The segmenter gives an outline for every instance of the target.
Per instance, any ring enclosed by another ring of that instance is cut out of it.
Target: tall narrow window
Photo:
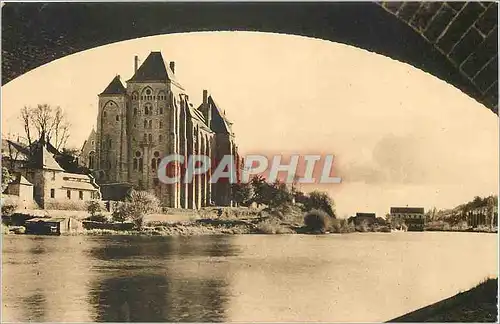
[[[147,120],[144,120],[144,128],[147,128],[148,123]]]
[[[148,138],[149,142],[152,142],[152,134],[148,134]]]
[[[133,170],[136,171],[137,171],[138,167],[138,163],[137,159],[133,159]]]
[[[137,108],[135,107],[134,106],[133,113],[134,116],[137,115]]]
[[[106,118],[107,114],[105,110],[103,113],[103,117]]]
[[[71,190],[67,190],[67,198],[70,199],[71,199]]]
[[[139,171],[141,171],[142,173],[143,169],[143,158],[141,158],[143,157],[139,158]]]
[[[149,128],[152,129],[152,120],[149,120]]]
[[[144,140],[143,140],[146,144],[147,140],[147,134],[144,134]]]
[[[52,180],[55,180],[56,178],[56,172],[54,171],[52,171]]]
[[[163,122],[161,121],[159,121],[159,127],[160,129],[163,128]]]
[[[119,115],[116,115],[116,121],[119,121]]]
[[[51,198],[55,198],[55,189],[50,189],[50,196]]]
[[[161,142],[163,138],[162,135],[159,135],[158,138],[159,142]]]
[[[163,107],[160,107],[160,114],[163,114],[164,110]]]
[[[157,167],[156,163],[156,159],[154,158],[152,159],[151,160],[151,168],[152,170],[156,170],[156,165]]]
[[[84,199],[84,195],[83,191],[79,191],[79,199],[82,200]]]

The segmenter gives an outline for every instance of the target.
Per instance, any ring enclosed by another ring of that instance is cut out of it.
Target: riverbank
[[[498,278],[494,279],[488,279],[475,287],[465,292],[462,292],[454,296],[431,305],[394,319],[387,322],[496,322],[498,311],[497,305],[498,283]]]

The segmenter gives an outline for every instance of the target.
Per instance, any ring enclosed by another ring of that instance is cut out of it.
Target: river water
[[[55,237],[8,235],[3,237],[2,321],[40,321],[63,322],[110,321],[172,322],[229,321],[320,321],[334,322],[385,321],[455,294],[476,284],[486,277],[497,275],[497,236],[492,234],[423,232],[419,233],[359,233],[344,235],[257,235],[170,237],[65,236]]]

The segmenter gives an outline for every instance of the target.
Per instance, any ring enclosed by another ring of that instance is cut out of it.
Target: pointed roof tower
[[[122,83],[119,75],[116,75],[106,88],[100,95],[121,95],[126,93],[126,89]]]
[[[168,66],[165,62],[161,52],[157,51],[152,51],[149,55],[139,68],[137,70],[131,79],[126,82],[165,82],[170,81],[181,88],[182,87],[175,78],[175,74],[173,68],[175,66],[173,61]]]

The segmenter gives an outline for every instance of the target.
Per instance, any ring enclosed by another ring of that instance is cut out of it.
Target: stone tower
[[[99,103],[97,125],[96,141],[97,169],[100,174],[100,178],[109,183],[126,181],[128,172],[126,162],[128,158],[127,140],[128,136],[127,131],[127,109],[128,104],[126,91],[120,79],[120,76],[116,76],[99,96]]]

